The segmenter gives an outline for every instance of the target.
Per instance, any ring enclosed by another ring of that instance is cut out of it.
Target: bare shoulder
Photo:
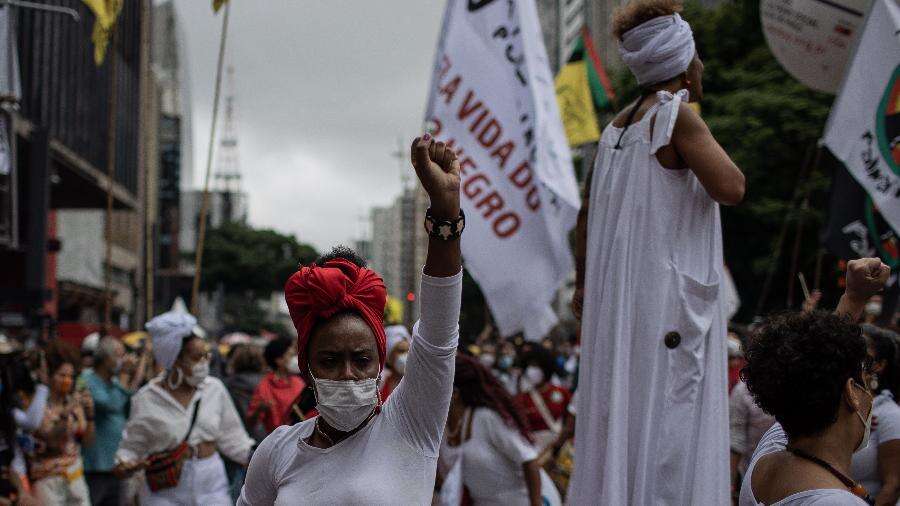
[[[675,125],[674,135],[685,134],[700,134],[709,132],[708,126],[698,113],[688,103],[682,102],[679,105],[679,110]]]

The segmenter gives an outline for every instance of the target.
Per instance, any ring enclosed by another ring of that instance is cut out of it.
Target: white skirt
[[[175,487],[155,492],[150,492],[149,488],[145,483],[141,496],[141,504],[148,506],[186,506],[190,505],[215,506],[229,506],[233,503],[229,494],[228,482],[223,461],[217,452],[205,459],[187,459],[182,468],[179,484]]]

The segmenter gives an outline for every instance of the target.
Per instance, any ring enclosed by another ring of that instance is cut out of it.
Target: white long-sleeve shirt
[[[238,505],[247,506],[311,504],[369,505],[394,504],[410,505],[431,503],[438,453],[452,393],[462,282],[462,273],[452,277],[438,278],[423,275],[421,290],[421,319],[415,326],[405,375],[380,412],[359,432],[329,448],[315,448],[305,441],[314,431],[315,417],[290,427],[281,426],[264,440],[253,455]]]
[[[208,377],[198,386],[189,404],[185,407],[160,386],[161,376],[154,379],[138,391],[131,399],[131,412],[123,433],[123,437],[116,454],[116,461],[131,462],[146,458],[151,454],[172,449],[182,441],[188,430],[196,401],[201,399],[195,425],[191,431],[187,444],[194,445],[204,442],[215,442],[219,452],[236,462],[244,464],[248,462],[251,450],[255,442],[247,433],[226,388],[218,378]]]
[[[16,408],[13,411],[15,421],[18,427],[24,431],[29,432],[36,430],[40,427],[42,422],[49,395],[49,391],[48,387],[42,384],[38,384],[35,389],[35,393],[27,409],[23,410]]]

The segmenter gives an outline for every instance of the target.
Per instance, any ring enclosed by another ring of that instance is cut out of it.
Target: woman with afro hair
[[[873,366],[861,328],[855,323],[869,297],[881,289],[891,270],[877,259],[861,259],[848,263],[847,289],[835,314],[820,312],[791,313],[775,316],[764,322],[751,339],[747,352],[747,365],[741,373],[747,388],[762,409],[776,418],[776,423],[763,437],[752,458],[744,479],[739,500],[739,506],[777,505],[782,506],[875,504],[864,487],[851,478],[851,460],[854,452],[867,448],[872,423],[873,395],[870,389]]]

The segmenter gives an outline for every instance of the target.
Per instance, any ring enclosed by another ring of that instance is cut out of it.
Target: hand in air
[[[414,140],[411,147],[411,159],[417,175],[423,187],[430,197],[432,213],[441,218],[454,219],[459,215],[460,203],[460,166],[456,153],[442,142],[437,142],[427,134]]]
[[[883,289],[890,275],[890,268],[877,258],[865,258],[850,261],[847,266],[846,279],[846,293],[852,300],[863,303]]]

